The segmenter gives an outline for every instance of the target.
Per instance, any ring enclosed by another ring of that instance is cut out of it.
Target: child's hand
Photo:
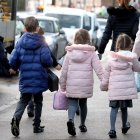
[[[9,71],[10,75],[15,75],[16,73],[16,71],[10,68]]]
[[[61,70],[61,66],[62,67],[59,63],[55,68],[58,70]]]

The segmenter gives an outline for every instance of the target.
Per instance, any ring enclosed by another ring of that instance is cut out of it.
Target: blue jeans
[[[81,125],[85,125],[85,122],[87,114],[87,98],[78,99],[76,98],[69,98],[69,102],[68,115],[69,120],[72,120],[74,122],[75,113],[76,113],[78,107],[78,105],[80,109],[80,113]]]

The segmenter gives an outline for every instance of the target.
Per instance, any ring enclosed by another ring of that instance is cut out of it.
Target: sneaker
[[[110,138],[116,138],[117,136],[116,135],[116,131],[114,130],[110,130],[108,134]]]
[[[29,118],[34,117],[34,112],[31,112],[31,111],[27,113]]]
[[[18,136],[20,132],[19,127],[19,122],[15,116],[12,120],[11,125],[11,131],[13,135],[17,137]]]
[[[126,125],[126,127],[122,128],[122,133],[124,134],[128,133],[127,132],[130,128],[131,127],[129,122],[127,122]]]
[[[46,126],[40,126],[38,127],[34,126],[33,132],[36,133],[40,133],[44,132],[44,127]]]
[[[87,127],[84,125],[80,125],[79,128],[81,132],[87,132]]]
[[[69,134],[73,136],[77,135],[76,134],[74,123],[70,120],[67,122],[68,132]]]

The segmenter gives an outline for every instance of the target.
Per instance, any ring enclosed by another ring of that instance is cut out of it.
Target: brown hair
[[[84,29],[80,29],[76,32],[75,36],[74,41],[75,44],[90,44],[90,37],[88,31]]]
[[[44,31],[42,27],[39,27],[38,32],[38,34],[43,35],[44,35]]]
[[[131,8],[129,6],[129,4],[130,0],[118,0],[118,2],[119,2],[121,6],[125,7],[127,9]]]
[[[27,31],[28,32],[35,32],[36,30],[39,25],[38,21],[35,17],[31,16],[32,17],[27,17],[25,20],[24,24]]]
[[[116,41],[116,51],[121,50],[131,50],[132,48],[132,41],[131,37],[130,37],[126,34],[123,33],[119,35]]]

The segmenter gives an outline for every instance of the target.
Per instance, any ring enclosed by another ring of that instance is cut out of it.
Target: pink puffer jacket
[[[103,74],[103,72],[102,67],[99,59],[95,51],[95,47],[87,45],[79,45],[74,44],[71,46],[67,46],[66,49],[67,53],[62,67],[62,70],[60,78],[60,87],[62,91],[65,91],[66,89],[66,95],[67,97],[78,98],[88,98],[92,96],[93,94],[93,81],[94,83],[93,74],[93,68],[101,81]]]
[[[116,52],[111,52],[111,57],[105,70],[104,77],[101,83],[101,90],[106,91],[108,90],[109,98],[109,100],[121,100],[134,99],[138,98],[134,75],[134,71],[138,72],[139,70],[140,72],[140,64],[138,61],[137,55],[136,54],[129,51],[122,51],[115,53]]]

